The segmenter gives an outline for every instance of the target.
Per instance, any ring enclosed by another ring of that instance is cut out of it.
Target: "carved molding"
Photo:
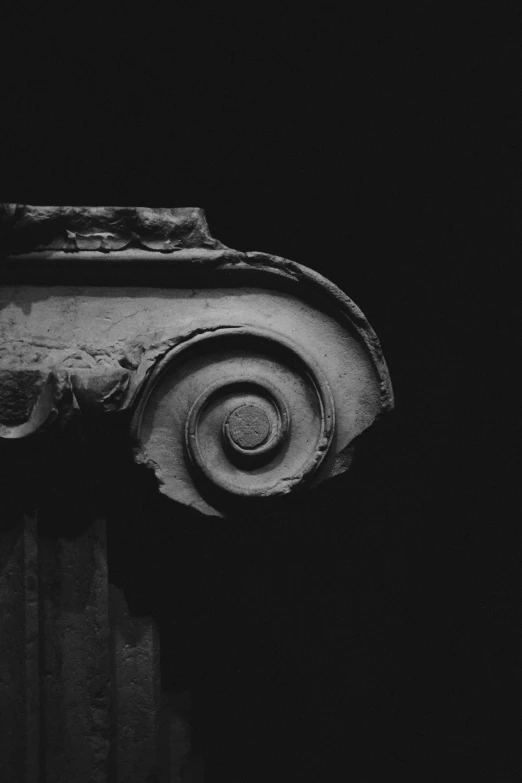
[[[222,329],[198,335],[175,348],[156,367],[145,389],[134,419],[134,430],[146,462],[151,462],[167,494],[208,512],[199,498],[208,490],[216,490],[225,498],[281,495],[304,483],[318,471],[331,445],[335,427],[335,407],[329,383],[314,359],[279,333],[246,327]]]
[[[210,236],[204,213],[200,208],[97,207],[39,206],[11,204],[0,204],[0,226],[2,230],[2,245],[5,253],[60,251],[68,252],[93,251],[108,253],[133,247],[146,251],[156,250],[165,253],[171,253],[183,248],[193,247],[219,249],[225,246]]]
[[[5,442],[38,436],[82,419],[88,435],[91,420],[113,415],[129,416],[129,433],[137,460],[154,470],[163,494],[208,514],[224,515],[233,503],[253,497],[272,496],[313,485],[348,468],[353,440],[394,404],[391,383],[377,337],[356,305],[323,276],[294,262],[264,253],[244,253],[226,247],[210,236],[202,210],[105,207],[40,207],[4,205],[1,211],[3,285],[0,296],[0,436]]]

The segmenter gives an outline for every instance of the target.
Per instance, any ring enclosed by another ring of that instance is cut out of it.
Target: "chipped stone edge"
[[[214,273],[229,273],[235,270],[253,270],[268,274],[274,278],[280,276],[304,286],[315,293],[327,298],[335,303],[337,313],[345,318],[361,339],[370,355],[379,380],[381,400],[381,413],[394,408],[394,394],[389,372],[378,337],[359,307],[337,286],[318,272],[289,259],[257,251],[244,252],[231,249],[209,250],[200,247],[179,249],[174,258],[157,251],[150,251],[145,254],[136,248],[109,253],[86,251],[73,255],[60,251],[21,254],[7,257],[0,265],[0,277],[2,265],[24,272],[33,268],[44,270],[48,267],[50,279],[46,284],[55,285],[62,265],[64,271],[83,267],[99,271],[103,280],[104,273],[116,267],[120,276],[117,285],[129,285],[124,271],[133,272],[136,266],[145,266],[148,272],[154,272],[154,287],[176,287],[176,281],[183,282],[183,274],[210,271]],[[143,282],[143,287],[150,287],[151,282]],[[106,284],[115,287],[112,280]],[[135,285],[136,278],[133,274],[132,281]],[[214,277],[212,284],[217,285]]]

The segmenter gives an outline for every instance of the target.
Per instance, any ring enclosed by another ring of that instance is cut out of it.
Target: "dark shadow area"
[[[374,781],[387,774],[411,779],[448,780],[462,779],[478,762],[486,779],[497,779],[501,763],[517,769],[516,732],[520,695],[517,679],[517,561],[520,542],[519,528],[500,501],[496,473],[484,469],[483,456],[462,433],[471,410],[459,404],[458,368],[452,375],[457,387],[444,401],[436,383],[426,381],[424,399],[418,403],[397,369],[395,375],[399,410],[359,441],[350,473],[306,494],[268,505],[253,504],[248,513],[234,519],[205,518],[158,495],[152,476],[135,468],[108,529],[112,579],[123,585],[132,613],[152,614],[160,630],[163,688],[173,693],[190,692],[194,755],[204,759],[209,780],[324,780],[348,766],[356,779]],[[494,459],[493,442],[485,428],[482,437]]]

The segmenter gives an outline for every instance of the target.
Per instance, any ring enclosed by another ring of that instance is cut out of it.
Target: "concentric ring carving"
[[[215,485],[234,494],[248,495],[255,494],[271,494],[273,490],[271,472],[254,471],[270,464],[284,447],[289,431],[290,417],[285,399],[275,386],[264,379],[238,375],[232,378],[218,381],[203,391],[192,407],[186,426],[185,442],[189,456],[196,467]]]
[[[206,332],[177,346],[158,364],[143,393],[134,416],[133,426],[144,460],[153,465],[161,479],[163,491],[173,498],[198,505],[198,498],[212,497],[211,504],[216,505],[216,492],[223,497],[263,497],[284,494],[308,480],[321,464],[331,443],[335,424],[335,411],[331,390],[321,370],[302,349],[281,335],[264,330],[241,327]]]

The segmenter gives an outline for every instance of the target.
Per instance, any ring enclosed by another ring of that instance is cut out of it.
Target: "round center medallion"
[[[227,422],[227,431],[232,442],[238,447],[245,450],[252,450],[258,448],[266,442],[270,434],[271,428],[269,418],[263,409],[253,404],[244,404],[232,411],[228,417]]]

